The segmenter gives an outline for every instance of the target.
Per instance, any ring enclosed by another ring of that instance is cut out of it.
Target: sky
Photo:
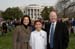
[[[31,4],[36,4],[43,5],[47,5],[54,6],[57,2],[59,0],[0,0],[0,10],[4,10],[9,7],[14,7],[19,6],[23,6]]]

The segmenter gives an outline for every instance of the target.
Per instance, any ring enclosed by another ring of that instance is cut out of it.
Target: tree
[[[45,21],[46,19],[47,21],[49,13],[48,12],[48,8],[46,6],[41,13],[41,15]]]
[[[50,11],[54,10],[54,8],[52,6],[48,8],[46,6],[41,13],[41,17],[42,16],[44,20],[48,20],[49,19],[49,15]]]
[[[63,0],[59,1],[56,5],[56,7],[59,12],[57,13],[60,13],[63,17],[68,16],[69,16],[70,13],[72,13],[72,10],[70,10],[75,8],[73,8],[75,5],[75,1],[67,0]],[[75,10],[73,10],[73,11],[74,11]]]
[[[23,16],[23,14],[19,8],[17,7],[13,8],[7,8],[2,14],[2,15],[5,20],[12,19],[19,18]]]

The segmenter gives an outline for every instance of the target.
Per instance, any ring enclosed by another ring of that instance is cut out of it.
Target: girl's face
[[[29,23],[29,18],[28,17],[24,17],[23,23],[24,25],[28,25]]]
[[[35,26],[36,30],[41,30],[42,27],[42,23],[38,22],[36,22]]]

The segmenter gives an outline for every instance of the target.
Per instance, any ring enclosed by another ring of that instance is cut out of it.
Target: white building
[[[29,15],[32,20],[35,20],[39,18],[43,18],[41,17],[41,13],[45,6],[38,5],[34,4],[29,4],[31,5],[28,5],[24,7],[20,7],[20,8],[22,11],[24,15]]]

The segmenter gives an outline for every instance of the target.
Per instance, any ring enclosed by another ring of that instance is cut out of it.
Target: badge
[[[45,37],[41,34],[39,35],[43,38]]]

